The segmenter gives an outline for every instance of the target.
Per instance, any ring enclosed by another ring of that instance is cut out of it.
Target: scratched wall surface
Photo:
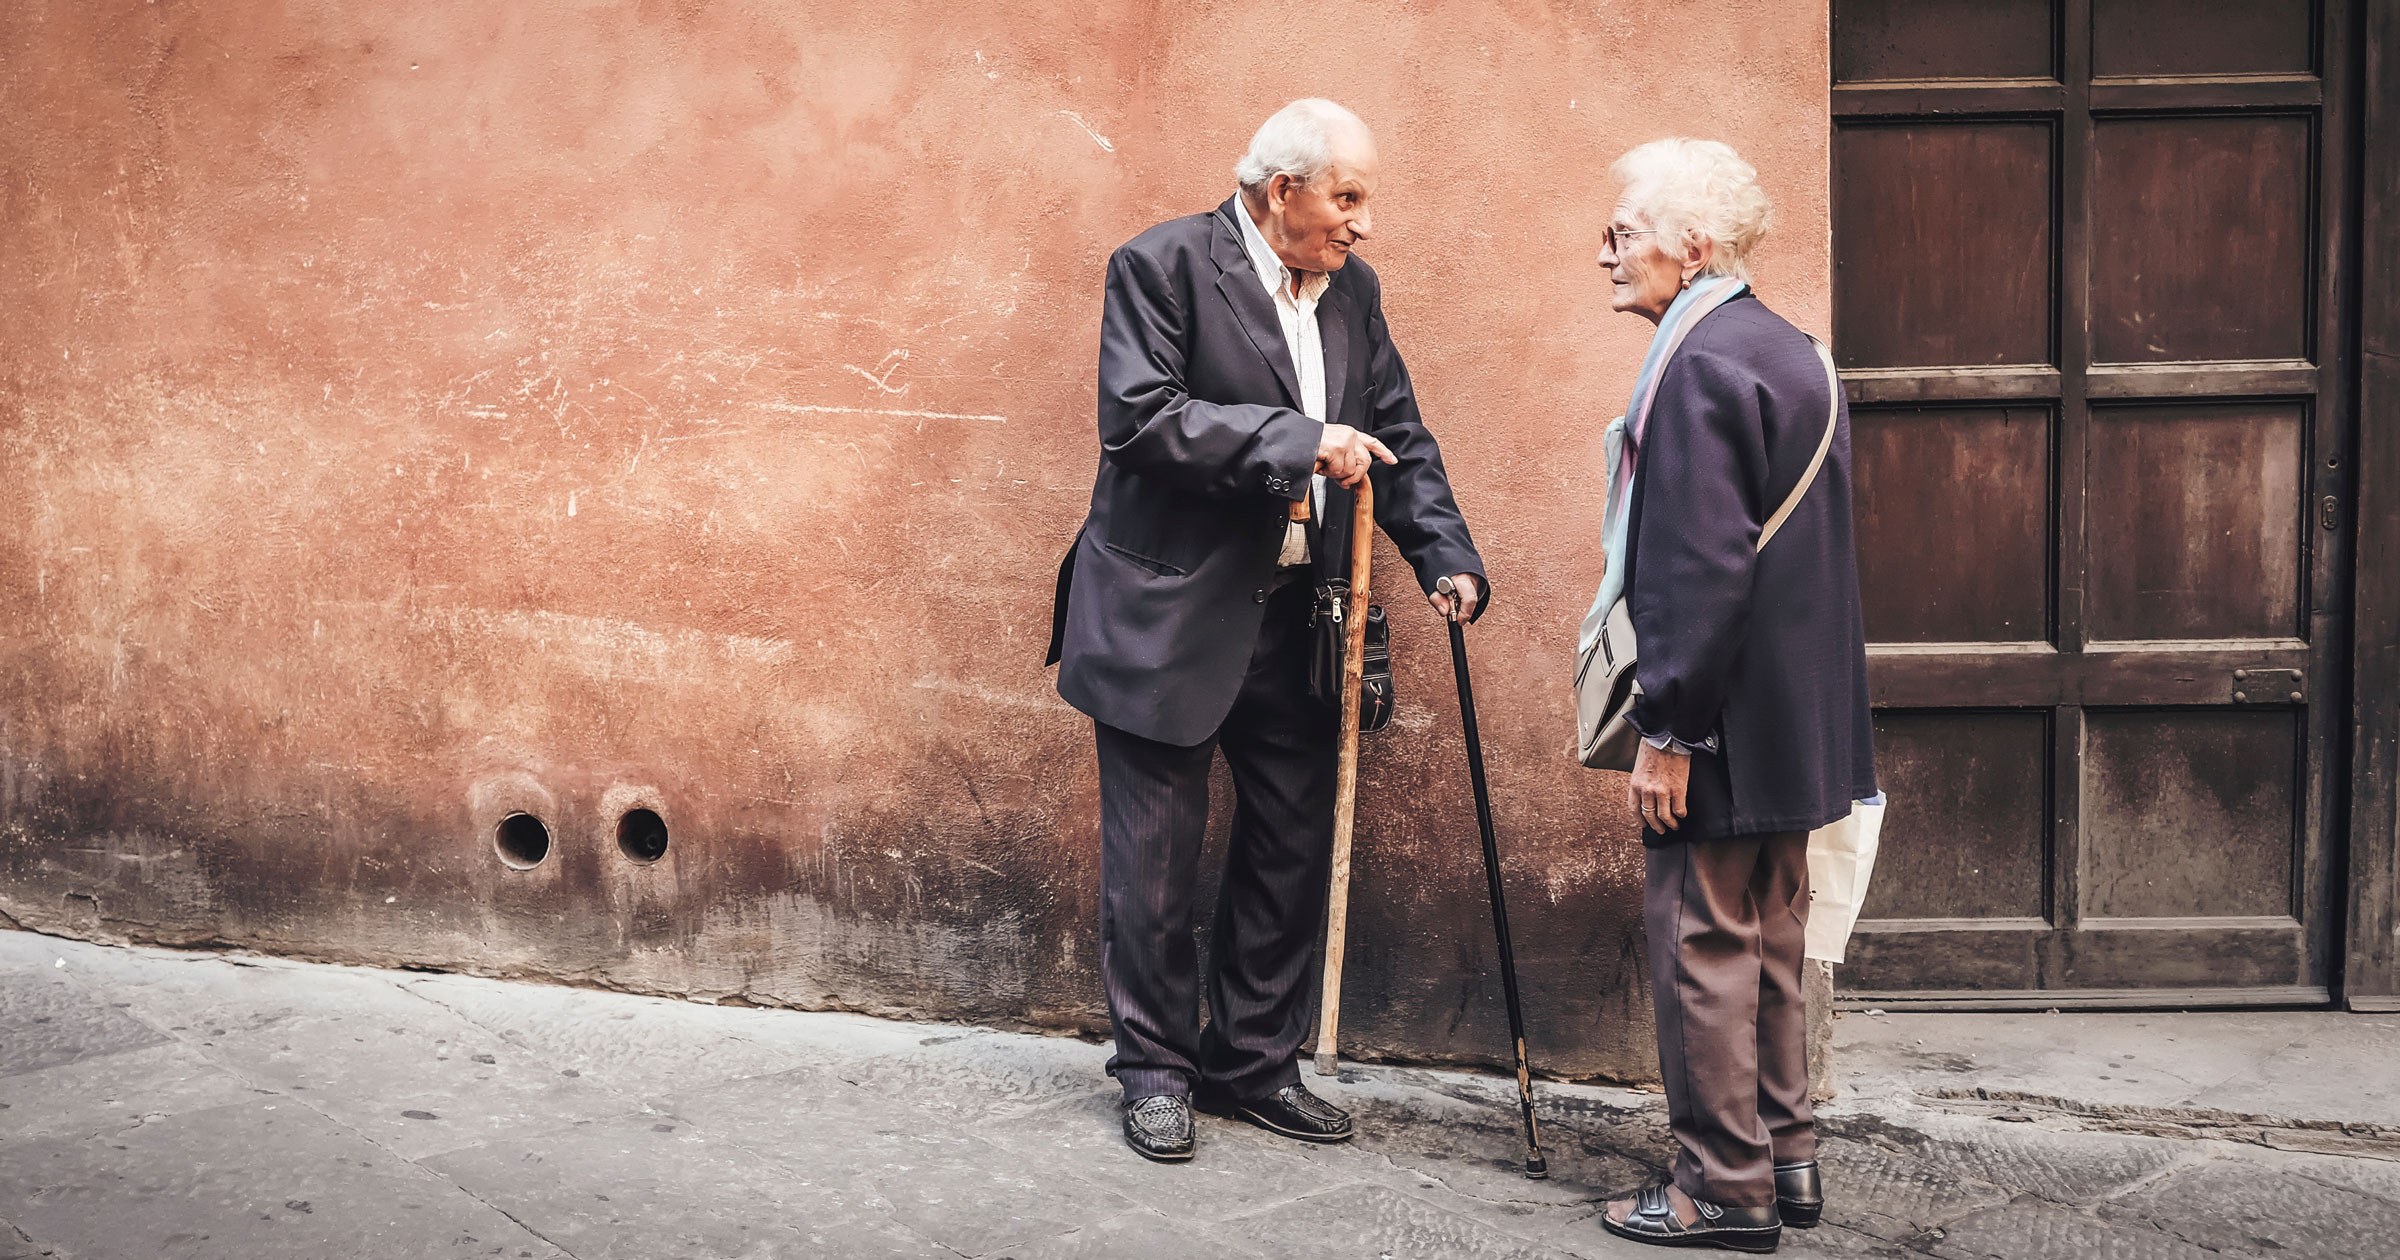
[[[1369,258],[1499,594],[1471,641],[1538,1063],[1556,1073],[1653,1073],[1636,909],[1640,862],[1619,779],[1567,763],[1569,639],[1595,579],[1598,428],[1620,405],[1648,325],[1609,313],[1594,262],[1616,152],[1663,133],[1726,138],[1760,165],[1780,215],[1757,271],[1768,302],[1820,332],[1828,316],[1825,13],[1757,0],[1269,5],[630,2],[341,4],[326,0],[13,0],[0,21],[0,879],[3,917],[40,930],[544,976],[664,993],[1096,1030],[1096,786],[1089,731],[1041,667],[1055,560],[1078,524],[1094,466],[1093,371],[1103,261],[1148,223],[1213,206],[1255,124],[1294,95],[1342,99],[1379,131],[1385,171]],[[1429,611],[1395,592],[1402,714],[1365,752],[1344,1032],[1355,1052],[1492,1061],[1505,1048],[1445,640]],[[549,824],[552,854],[528,872],[497,860],[492,828],[520,809]],[[668,821],[668,855],[641,866],[616,847],[618,815],[640,805]]]

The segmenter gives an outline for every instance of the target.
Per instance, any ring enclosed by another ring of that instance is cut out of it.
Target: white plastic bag
[[[1882,793],[1856,804],[1848,816],[1811,833],[1808,844],[1810,904],[1806,928],[1805,957],[1832,963],[1844,962],[1846,946],[1866,895],[1878,850],[1886,799]]]

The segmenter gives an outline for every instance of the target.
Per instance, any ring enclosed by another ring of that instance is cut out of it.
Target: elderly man
[[[1309,693],[1307,660],[1316,585],[1347,570],[1354,489],[1373,472],[1376,516],[1429,592],[1447,575],[1460,595],[1427,597],[1443,616],[1473,619],[1486,592],[1482,566],[1384,320],[1377,277],[1352,251],[1368,238],[1379,163],[1369,130],[1345,108],[1313,98],[1292,103],[1265,122],[1235,170],[1241,191],[1214,210],[1158,224],[1114,252],[1107,270],[1098,373],[1099,466],[1087,520],[1059,570],[1049,661],[1060,663],[1059,694],[1094,720],[1101,788],[1101,966],[1114,1027],[1124,1137],[1143,1157],[1170,1162],[1193,1154],[1192,1103],[1306,1142],[1337,1142],[1351,1136],[1351,1118],[1301,1085],[1296,1057],[1307,1026],[1307,969],[1327,897],[1339,710]],[[1192,901],[1207,822],[1211,756],[1223,750],[1237,798],[1206,980],[1210,1025],[1200,1026]]]

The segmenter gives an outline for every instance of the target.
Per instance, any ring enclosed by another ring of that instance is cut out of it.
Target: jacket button
[[[1254,603],[1258,603],[1262,604],[1266,602],[1267,592],[1264,588],[1255,589],[1253,595]]]

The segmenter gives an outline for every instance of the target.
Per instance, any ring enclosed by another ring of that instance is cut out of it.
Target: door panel
[[[1878,301],[1836,308],[1836,349],[1843,366],[2049,363],[2052,293],[2051,183],[2053,128],[2042,122],[1858,126],[1836,132],[1837,163],[1851,176],[1836,185],[1835,258],[1840,285],[1878,294]],[[1929,256],[1952,261],[1950,266],[1926,266]]]
[[[2108,77],[2202,76],[2282,73],[2305,74],[2311,70],[2313,23],[2309,0],[2092,0],[2091,51],[2093,74]]]
[[[2062,982],[2049,1005],[2121,1004],[2191,1006],[2216,1005],[2282,1005],[2308,1000],[2311,986],[2293,985],[2289,978],[2307,968],[2311,954],[2298,931],[2289,926],[2251,927],[2239,920],[2204,928],[2188,926],[2185,920],[2167,919],[2147,928],[2102,926],[2061,939],[2044,961]],[[2101,999],[2087,1004],[2087,995]]]
[[[1840,81],[2049,78],[2055,73],[2052,28],[2047,0],[1836,0],[1834,52],[1835,76]]]
[[[2306,357],[2310,290],[2309,247],[2311,124],[2305,117],[2231,116],[2101,119],[2095,124],[2093,140],[2091,294],[2096,362],[2120,363],[2174,360],[2296,359]]]
[[[1857,470],[1854,504],[1864,616],[1870,638],[1883,642],[2045,641],[2048,626],[2050,411],[2037,406],[1907,410],[1857,409],[1852,414],[1853,465]]]
[[[1888,710],[1878,714],[1875,729],[1879,779],[1888,797],[1923,804],[1893,814],[1888,821],[1876,873],[1862,914],[1871,919],[1955,920],[2042,919],[2046,914],[2043,824],[2047,812],[2048,720],[2038,712],[1939,713]]]
[[[2295,403],[2096,407],[2088,430],[2087,523],[2092,551],[2085,606],[2095,640],[2294,638],[2301,636],[2304,440],[2302,407]]]
[[[1858,541],[1882,784],[1891,799],[1879,869],[1840,980],[1862,1001],[1972,1006],[2217,1005],[2324,1000],[2334,908],[2324,837],[2337,805],[2325,768],[2338,746],[2346,553],[2324,504],[2341,493],[2339,392],[2332,276],[2344,167],[2324,146],[2345,134],[2338,86],[2320,78],[2346,8],[2188,0],[2060,0],[2048,5],[1861,4],[1835,5],[1835,348],[1853,407]]]
[[[2300,755],[2297,710],[2096,711],[2087,715],[2083,804],[2085,828],[2082,910],[2085,918],[2275,918],[2297,927],[2292,889],[2296,863],[2295,784]]]

